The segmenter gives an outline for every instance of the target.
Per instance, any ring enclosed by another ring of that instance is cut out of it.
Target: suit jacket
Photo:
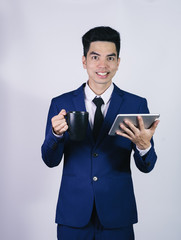
[[[103,226],[109,228],[116,228],[129,225],[137,222],[137,212],[130,167],[130,158],[132,150],[134,150],[134,157],[136,165],[141,172],[148,173],[153,169],[157,158],[152,140],[152,146],[149,152],[142,158],[135,146],[129,139],[119,136],[109,136],[108,133],[117,114],[134,113],[148,113],[147,101],[143,98],[124,91],[120,89],[115,85],[112,95],[110,104],[97,140],[94,142],[91,129],[89,124],[87,131],[86,140],[79,142],[74,142],[70,140],[67,131],[62,138],[55,137],[52,132],[51,118],[59,113],[63,108],[67,111],[86,111],[84,100],[84,83],[81,87],[74,91],[62,95],[52,99],[51,105],[49,111],[46,130],[46,136],[42,148],[42,157],[46,165],[50,167],[56,167],[60,162],[64,155],[64,163],[61,183],[56,212],[56,223],[76,227],[83,227],[89,222],[95,200],[97,212],[100,220]]]

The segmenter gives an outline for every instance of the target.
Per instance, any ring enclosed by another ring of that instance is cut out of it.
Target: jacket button
[[[93,153],[93,157],[98,157],[98,154],[97,153]]]
[[[98,179],[95,175],[93,178],[93,181],[97,181]]]

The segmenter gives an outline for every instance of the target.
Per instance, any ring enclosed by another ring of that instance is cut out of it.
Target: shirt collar
[[[101,97],[106,105],[110,100],[114,87],[113,83],[111,83],[111,86],[110,84],[109,88],[101,95],[97,97]],[[86,85],[84,89],[85,95],[86,100],[91,101],[97,96],[91,89],[88,84],[87,82]]]

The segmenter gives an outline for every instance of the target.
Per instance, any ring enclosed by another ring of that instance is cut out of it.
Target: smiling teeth
[[[107,72],[103,73],[99,73],[97,74],[103,76],[107,75]]]

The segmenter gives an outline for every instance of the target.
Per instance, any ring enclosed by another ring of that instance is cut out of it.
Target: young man
[[[42,157],[47,166],[54,167],[58,165],[64,155],[64,165],[60,191],[58,200],[56,213],[57,233],[58,239],[65,240],[111,240],[134,240],[133,224],[137,222],[137,213],[130,168],[130,158],[132,150],[134,151],[134,157],[136,165],[141,172],[150,172],[154,167],[157,157],[154,148],[152,137],[158,124],[157,120],[150,129],[145,129],[142,118],[138,118],[139,124],[139,129],[129,122],[121,126],[125,133],[118,131],[116,136],[109,136],[108,133],[113,122],[117,114],[122,113],[148,113],[147,101],[143,98],[129,93],[122,90],[112,83],[112,79],[117,71],[120,63],[119,53],[120,49],[120,37],[118,32],[109,27],[97,27],[88,31],[82,38],[84,50],[84,56],[82,57],[83,67],[87,70],[88,76],[88,81],[76,90],[64,94],[53,99],[49,111],[47,123],[45,140],[42,146]],[[68,111],[89,111],[89,124],[85,141],[76,142],[71,141],[67,132],[68,126],[65,117]],[[97,137],[93,133],[93,128],[97,124],[95,114],[101,114],[104,119],[102,123],[98,128]],[[100,101],[100,107],[96,106],[96,101]]]

